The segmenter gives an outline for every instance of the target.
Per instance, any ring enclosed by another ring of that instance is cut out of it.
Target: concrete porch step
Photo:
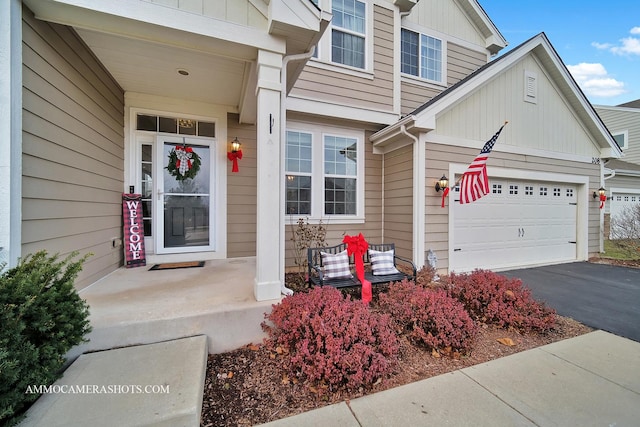
[[[176,340],[85,354],[81,355],[65,372],[63,377],[50,388],[51,393],[43,394],[27,412],[27,417],[19,426],[66,426],[141,426],[145,425],[164,426],[199,426],[202,406],[203,392],[208,352],[206,336],[201,335]]]

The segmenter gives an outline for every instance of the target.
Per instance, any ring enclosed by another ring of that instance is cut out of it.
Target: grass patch
[[[640,259],[640,252],[636,249],[640,246],[638,241],[630,242],[626,240],[604,240],[604,252],[601,256],[605,258],[620,260],[636,260]]]

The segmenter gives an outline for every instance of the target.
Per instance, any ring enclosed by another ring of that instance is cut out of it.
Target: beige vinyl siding
[[[588,193],[600,186],[600,169],[599,165],[525,155],[505,153],[494,150],[489,157],[488,166],[529,171],[554,173],[587,176],[589,180]],[[427,219],[425,235],[425,248],[434,250],[438,258],[438,269],[448,269],[449,209],[441,209],[441,195],[428,189],[426,201],[426,213]],[[441,175],[449,169],[449,163],[455,163],[467,165],[478,155],[478,150],[441,144],[428,143],[426,149],[426,175],[427,183],[435,182]],[[588,251],[590,255],[597,253],[599,249],[599,237],[600,229],[598,204],[588,200]],[[447,205],[454,202],[455,198],[450,196],[447,200]]]
[[[238,124],[238,114],[229,114],[227,123],[229,139],[237,137],[242,144],[243,157],[239,162],[239,173],[231,173],[231,162],[227,162],[227,258],[256,256],[256,211],[257,189],[256,185],[257,173],[256,130],[255,125]]]
[[[327,232],[326,241],[327,245],[336,245],[342,242],[344,235],[356,235],[361,232],[367,241],[373,243],[383,243],[382,236],[382,155],[373,154],[372,144],[367,142],[372,133],[366,130],[364,140],[365,162],[365,222],[354,224],[340,224],[338,219],[323,219],[323,223],[326,227]],[[293,218],[287,221],[285,229],[285,242],[286,258],[285,264],[288,270],[295,270],[295,252],[293,248],[292,233],[297,221]]]
[[[23,14],[23,114],[22,255],[43,249],[64,256],[77,249],[81,254],[92,253],[79,276],[76,285],[80,289],[118,268],[123,262],[122,246],[113,248],[111,240],[122,237],[121,212],[121,196],[123,188],[123,116],[123,91],[70,28],[37,20],[26,7]]]
[[[413,146],[409,145],[384,155],[384,237],[385,243],[395,243],[397,254],[409,259],[413,259]]]
[[[486,54],[449,42],[447,45],[446,71],[447,79],[447,85],[451,86],[464,78],[486,63]],[[404,115],[409,113],[430,100],[446,88],[408,77],[403,77],[401,85],[401,106],[402,114]]]
[[[630,108],[625,110],[600,108],[596,107],[597,112],[611,133],[619,133],[623,131],[628,131],[628,148],[623,150],[624,156],[620,159],[626,162],[640,164],[640,109],[631,110]]]
[[[615,176],[605,181],[605,186],[607,190],[614,188],[623,189],[623,188],[627,189],[640,190],[640,177],[634,176],[628,176],[617,174]]]
[[[447,85],[451,86],[463,79],[473,72],[487,63],[487,57],[486,52],[482,52],[470,49],[451,42],[447,43]]]
[[[307,64],[291,92],[291,96],[323,101],[334,104],[352,106],[375,110],[393,112],[393,11],[375,5],[374,10],[374,73],[373,78],[359,77],[343,72],[325,69]]]

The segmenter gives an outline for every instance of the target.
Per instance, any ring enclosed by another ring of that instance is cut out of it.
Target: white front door
[[[215,141],[207,138],[168,136],[156,136],[156,172],[157,178],[154,185],[156,218],[154,222],[155,254],[163,254],[208,251],[215,251],[215,216],[216,210],[214,192],[215,163],[213,159],[215,152]]]

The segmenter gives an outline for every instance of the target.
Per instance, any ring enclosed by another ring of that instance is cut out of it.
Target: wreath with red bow
[[[201,160],[199,155],[190,147],[184,146],[177,146],[169,153],[169,162],[166,168],[172,176],[174,176],[177,180],[182,181],[186,179],[193,179],[197,174],[201,165]]]

